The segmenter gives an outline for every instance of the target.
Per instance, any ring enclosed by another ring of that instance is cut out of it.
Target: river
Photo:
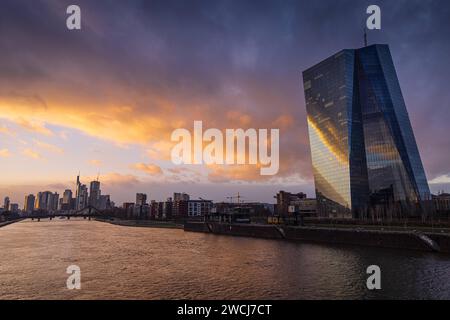
[[[0,228],[0,299],[386,299],[450,299],[450,256],[424,252],[388,249],[289,242],[186,232],[176,229],[123,227],[95,221],[57,219],[52,221],[44,220],[40,222],[27,220]],[[381,268],[381,290],[369,291],[366,286],[366,267],[374,264]],[[66,286],[67,275],[66,268],[70,265],[78,265],[81,271],[81,290],[69,290]]]

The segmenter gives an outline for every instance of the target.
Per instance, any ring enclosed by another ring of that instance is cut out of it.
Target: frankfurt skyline
[[[119,203],[131,199],[136,192],[144,192],[159,200],[174,190],[189,191],[192,196],[203,196],[217,201],[237,192],[247,195],[248,200],[270,202],[276,190],[302,191],[312,196],[314,192],[301,71],[343,48],[362,46],[362,13],[367,4],[341,3],[324,19],[325,2],[305,5],[287,2],[272,9],[273,3],[261,3],[261,10],[250,10],[251,2],[210,4],[193,2],[188,5],[173,3],[180,13],[170,7],[136,1],[106,5],[106,2],[78,1],[83,13],[83,29],[78,33],[68,32],[64,25],[66,1],[36,1],[25,7],[21,1],[4,1],[5,10],[0,13],[2,61],[0,65],[0,161],[3,173],[0,183],[0,200],[7,196],[22,206],[24,195],[47,189],[60,192],[75,188],[71,178],[80,171],[84,181],[94,180],[99,171],[104,191]],[[417,1],[381,2],[383,9],[383,30],[368,32],[369,43],[389,43],[423,163],[432,193],[450,189],[449,137],[443,133],[450,119],[447,111],[450,94],[446,88],[450,75],[449,67],[443,62],[450,52],[447,36],[450,4],[439,0],[426,6]],[[173,166],[168,159],[170,132],[177,127],[187,127],[195,120],[203,120],[207,126],[222,128],[280,128],[280,173],[272,178],[260,177],[257,169],[247,166],[231,167]],[[340,26],[339,36],[335,34],[335,24]],[[411,15],[418,21],[409,23]],[[413,14],[420,9],[420,15]]]

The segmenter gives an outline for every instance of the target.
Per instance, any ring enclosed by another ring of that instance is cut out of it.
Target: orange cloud
[[[38,153],[32,150],[33,149],[25,148],[27,149],[23,149],[22,154],[30,158],[35,159],[43,159],[42,156]]]
[[[129,175],[125,175],[118,173],[116,173],[112,172],[114,173],[110,173],[103,175],[101,175],[100,179],[104,184],[113,186],[120,185],[135,185],[140,183],[141,182],[136,176],[128,174]]]
[[[154,160],[165,160],[170,161],[171,159],[171,151],[173,147],[176,143],[171,141],[170,140],[170,134],[169,136],[169,140],[163,140],[153,143],[146,152],[149,157]]]
[[[293,126],[294,122],[294,120],[292,116],[288,115],[280,115],[273,123],[273,128],[286,129],[287,129]]]
[[[252,117],[249,115],[236,110],[231,110],[233,111],[228,111],[226,115],[227,119],[228,119],[242,127],[247,127],[251,126],[252,122]]]
[[[103,185],[112,186],[112,187],[121,186],[132,186],[140,184],[141,182],[137,176],[130,174],[122,174],[115,172],[110,172],[108,173],[99,175],[101,176],[94,175],[96,176],[81,176],[80,179],[85,184],[98,179]]]
[[[19,126],[29,131],[49,136],[53,135],[52,131],[50,129],[46,128],[44,123],[40,122],[35,122],[27,120],[23,118],[18,118],[14,120]]]
[[[44,94],[48,100],[45,108],[37,106],[32,99],[27,103],[19,102],[9,96],[0,94],[0,118],[14,122],[25,130],[49,136],[54,134],[46,125],[50,124],[78,130],[95,137],[123,144],[131,143],[144,144],[155,142],[165,139],[170,140],[170,134],[178,121],[167,121],[166,107],[161,105],[155,106],[148,111],[140,110],[138,106],[130,107],[120,107],[120,102],[124,97],[111,98],[112,102],[106,101],[96,104],[95,98],[83,96],[73,97],[71,93],[62,92]],[[111,92],[122,90],[110,88]],[[170,104],[166,101],[158,101],[163,104]],[[64,133],[61,138],[68,137]],[[51,90],[43,88],[42,91]]]
[[[15,134],[12,130],[7,127],[3,126],[0,126],[0,134],[4,134],[10,136],[15,136]]]
[[[53,153],[59,154],[63,154],[64,152],[65,151],[61,148],[57,146],[47,143],[43,142],[39,140],[33,139],[34,145],[42,149],[44,149]]]
[[[0,157],[4,158],[12,156],[11,155],[11,154],[8,149],[0,149]]]
[[[236,181],[245,181],[249,182],[254,181],[260,181],[267,180],[267,177],[261,176],[260,171],[260,165],[212,165],[208,167],[209,171],[208,176],[208,181],[218,183]]]
[[[186,92],[182,90],[136,86],[130,89],[127,85],[110,77],[98,79],[95,85],[95,95],[92,89],[92,83],[85,83],[83,79],[68,86],[63,81],[53,85],[45,81],[33,83],[24,81],[24,89],[28,92],[37,92],[45,99],[22,99],[0,92],[0,117],[16,122],[20,119],[21,126],[38,133],[52,135],[49,125],[60,127],[53,134],[63,139],[67,137],[66,133],[61,134],[66,128],[75,129],[93,137],[113,142],[118,146],[138,145],[149,158],[149,163],[156,160],[171,161],[170,153],[174,143],[169,140],[174,129],[181,128],[192,130],[194,120],[203,120],[204,130],[214,127],[221,129],[230,128],[283,128],[280,137],[280,170],[276,177],[283,177],[295,174],[304,169],[307,162],[310,167],[309,151],[305,126],[299,126],[289,111],[300,108],[293,101],[285,101],[281,98],[276,99],[259,87],[249,88],[249,84],[241,89],[249,95],[241,102],[203,92]],[[253,175],[249,173],[257,171],[255,167],[236,170],[225,169],[211,173],[211,178],[217,180],[220,173],[225,174],[224,180],[235,179],[249,181],[269,181],[271,177],[261,177],[259,173]],[[141,164],[140,168],[133,168],[142,171],[148,170],[153,174],[158,171],[146,168]],[[277,109],[268,106],[284,106]]]
[[[94,166],[100,166],[102,165],[102,161],[100,160],[95,159],[91,159],[90,161],[89,159],[89,164],[93,165]]]
[[[162,170],[159,166],[152,164],[137,163],[132,166],[132,168],[139,170],[151,175],[158,175],[162,174]]]

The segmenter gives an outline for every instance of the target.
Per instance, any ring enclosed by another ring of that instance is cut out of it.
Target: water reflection
[[[0,229],[0,297],[13,299],[24,298],[42,299],[46,298],[83,299],[103,298],[118,299],[340,299],[382,298],[404,299],[450,298],[450,257],[428,253],[360,247],[348,247],[298,243],[257,239],[228,237],[197,233],[186,233],[181,230],[121,227],[93,221],[57,220],[36,222],[24,221]],[[366,267],[372,264],[380,265],[382,273],[382,290],[374,292],[366,289]],[[67,276],[66,269],[71,263],[81,266],[82,280],[82,289],[78,291],[68,291],[65,286]]]

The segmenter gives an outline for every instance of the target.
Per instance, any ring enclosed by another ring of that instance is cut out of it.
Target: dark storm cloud
[[[363,41],[362,32],[366,17],[365,10],[369,4],[378,4],[382,11],[382,31],[369,31],[369,42],[374,43],[389,43],[426,170],[430,179],[450,171],[448,162],[450,141],[448,122],[450,67],[449,61],[450,5],[449,1],[306,1],[110,1],[41,1],[7,0],[0,3],[0,84],[14,83],[16,91],[33,89],[27,84],[43,81],[53,83],[61,89],[78,88],[77,93],[93,97],[109,91],[101,85],[102,81],[118,83],[123,90],[135,93],[135,97],[145,97],[148,88],[170,98],[178,113],[195,114],[195,110],[187,110],[184,101],[206,105],[200,110],[211,125],[224,126],[224,115],[231,107],[251,116],[254,127],[267,126],[281,114],[291,115],[294,123],[281,131],[281,156],[286,162],[288,172],[300,172],[301,176],[311,178],[311,172],[301,71],[342,49],[360,47]],[[68,32],[65,28],[65,8],[74,2],[82,8],[82,32]],[[143,112],[154,106],[146,99],[133,98],[134,107]],[[60,78],[69,79],[67,84],[60,84]],[[91,85],[79,84],[91,78]]]

